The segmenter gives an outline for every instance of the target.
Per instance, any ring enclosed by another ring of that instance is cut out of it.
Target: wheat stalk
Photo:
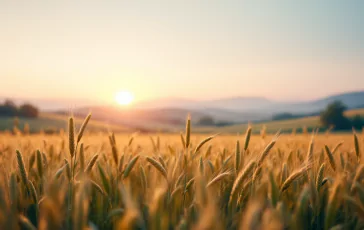
[[[354,141],[355,153],[357,157],[357,161],[360,162],[360,158],[361,154],[360,155],[359,141],[355,131],[354,132]]]
[[[186,127],[186,132],[185,136],[186,134],[185,143],[185,147],[187,150],[190,145],[191,128],[191,119],[190,115],[187,116]]]
[[[240,172],[234,182],[231,193],[230,192],[230,197],[229,204],[232,200],[232,199],[236,193],[242,182],[246,179],[249,174],[254,168],[256,165],[255,161],[251,161],[248,165],[246,165],[244,169],[241,171]]]
[[[123,178],[127,178],[135,165],[140,156],[138,155],[136,155],[128,164],[125,169],[124,172]]]
[[[161,164],[157,161],[152,158],[148,157],[145,159],[158,170],[167,181],[168,181],[167,177],[167,173],[165,168],[164,168],[162,164]]]
[[[87,125],[91,117],[91,113],[89,113],[86,117],[84,121],[79,130],[77,138],[77,142],[78,144],[81,140]]]
[[[95,154],[90,161],[87,166],[84,172],[87,174],[89,174],[91,171],[97,160],[99,155],[97,154]]]
[[[319,192],[322,185],[323,178],[324,174],[325,167],[325,163],[323,163],[320,167],[318,173],[316,181],[316,188],[318,192]]]
[[[74,129],[75,129],[74,126],[74,121],[73,117],[70,117],[69,120],[69,128],[68,126],[69,130],[69,151],[72,159],[74,156],[75,150],[75,146]]]
[[[265,158],[266,158],[270,151],[272,149],[276,142],[279,136],[279,131],[274,138],[272,140],[266,147],[261,154],[257,164],[259,167],[263,162]]]
[[[16,151],[18,166],[20,173],[22,181],[27,190],[28,190],[28,177],[24,163],[23,158],[23,157],[20,151],[16,150]]]
[[[206,186],[207,188],[212,186],[225,178],[230,176],[232,175],[231,172],[223,172],[225,173],[221,173],[211,180]]]
[[[247,150],[249,146],[250,138],[251,138],[252,128],[249,126],[246,132],[245,140],[244,145],[244,151],[248,151]]]
[[[336,171],[336,165],[334,157],[331,152],[327,145],[325,145],[325,150],[329,160],[329,162],[333,170]]]
[[[289,188],[293,181],[297,180],[299,178],[304,175],[306,171],[307,171],[309,167],[307,166],[304,167],[292,173],[284,182],[281,187],[281,193],[282,193]]]

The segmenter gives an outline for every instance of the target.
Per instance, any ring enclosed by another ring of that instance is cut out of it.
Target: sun
[[[121,92],[117,92],[115,96],[115,99],[118,104],[124,106],[130,105],[133,102],[134,98],[133,94],[131,92],[127,91],[119,91]]]

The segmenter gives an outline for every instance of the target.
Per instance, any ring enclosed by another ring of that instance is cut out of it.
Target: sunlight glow
[[[120,105],[124,106],[129,105],[133,102],[134,98],[133,94],[131,92],[125,91],[119,91],[121,92],[117,92],[115,98],[116,102]]]

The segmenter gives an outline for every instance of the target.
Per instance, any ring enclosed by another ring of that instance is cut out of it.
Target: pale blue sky
[[[200,99],[239,96],[260,96],[280,100],[301,100],[315,98],[339,92],[364,89],[364,1],[309,0],[303,1],[245,1],[191,1],[46,1],[0,1],[0,79],[0,96],[14,97],[82,99],[111,102],[116,91],[125,90],[131,91],[138,101],[169,96]]]

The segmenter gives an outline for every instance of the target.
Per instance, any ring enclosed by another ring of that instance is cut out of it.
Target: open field
[[[320,127],[319,117],[316,116],[277,121],[272,121],[256,123],[251,123],[253,133],[258,134],[265,125],[266,129],[266,132],[271,134],[277,132],[280,128],[282,132],[291,132],[294,128],[298,132],[302,132],[302,128],[305,127],[310,130]],[[123,132],[131,132],[140,128],[151,131],[156,131],[178,133],[185,128],[182,126],[178,125],[155,123],[143,123],[142,121],[138,124],[130,125],[129,127],[115,124],[112,122],[97,121],[93,120],[89,125],[88,129],[94,131],[107,131],[111,130],[116,133]],[[19,118],[19,127],[22,131],[25,123],[29,124],[31,132],[38,132],[41,130],[49,131],[62,129],[66,130],[67,126],[66,117],[67,116],[47,113],[41,113],[39,118],[31,119],[33,118]],[[224,127],[194,127],[194,132],[199,133],[226,133],[235,134],[244,132],[247,128],[249,124],[238,124]],[[9,130],[9,131],[13,129],[14,119],[12,118],[0,117],[0,131]],[[364,116],[364,109],[349,110],[345,114],[350,117],[357,115]],[[76,127],[82,123],[82,119],[75,119],[76,123]]]
[[[62,135],[0,135],[0,229],[95,229],[364,229],[364,169],[362,156],[364,143],[363,134],[320,134],[311,139],[311,135],[291,135],[269,136],[250,135],[250,131],[243,135],[221,135],[210,138],[206,135],[195,135],[188,124],[184,135],[162,134],[150,136],[141,134],[99,135],[83,135],[83,131],[75,131],[70,119],[70,133]]]
[[[18,118],[19,122],[19,129],[23,130],[25,124],[28,124],[30,128],[30,132],[36,133],[42,130],[45,131],[55,131],[57,132],[62,129],[65,130],[67,129],[67,116],[57,115],[55,114],[41,113],[38,118]],[[89,131],[107,131],[112,130],[115,132],[125,132],[130,131],[130,129],[119,125],[109,124],[106,122],[95,121],[91,121],[89,125]],[[0,117],[0,131],[6,131],[4,130],[12,131],[14,124],[14,118],[8,117]],[[82,123],[82,119],[75,119],[76,126],[80,126]]]

